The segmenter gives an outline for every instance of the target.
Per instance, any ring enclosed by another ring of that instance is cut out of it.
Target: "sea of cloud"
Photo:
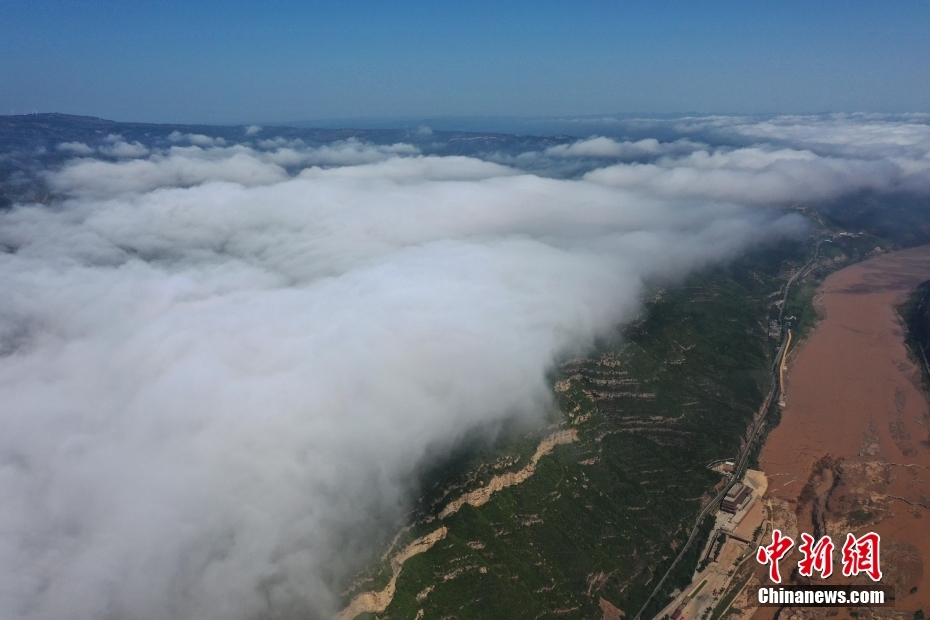
[[[775,124],[797,148],[763,138],[776,130],[732,123],[725,130],[761,136],[754,146],[714,146],[682,136],[670,141],[595,138],[524,155],[538,172],[500,163],[505,158],[422,155],[417,147],[345,141],[319,147],[274,138],[270,129],[248,128],[249,143],[228,144],[206,136],[177,134],[165,148],[125,142],[118,135],[95,148],[78,142],[59,146],[76,157],[45,177],[58,200],[51,205],[21,204],[0,214],[0,521],[0,618],[245,619],[303,613],[326,618],[338,605],[337,587],[368,556],[378,527],[403,515],[417,486],[411,476],[427,458],[477,429],[513,417],[539,420],[552,406],[547,374],[558,357],[583,351],[598,335],[635,315],[644,288],[729,259],[747,248],[806,231],[803,219],[778,207],[862,190],[928,189],[927,134],[877,137],[875,130],[819,128],[818,144],[842,144],[842,153],[813,151],[802,120]],[[585,157],[588,172],[563,179],[539,171]]]

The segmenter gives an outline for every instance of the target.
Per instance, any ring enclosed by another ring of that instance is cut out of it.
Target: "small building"
[[[733,485],[726,495],[721,505],[721,510],[730,514],[734,514],[740,510],[747,502],[751,494],[750,488],[742,484],[738,483]]]

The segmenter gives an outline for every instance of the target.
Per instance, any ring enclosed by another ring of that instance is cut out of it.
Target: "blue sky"
[[[118,120],[233,123],[364,117],[467,116],[547,116],[661,112],[742,113],[851,111],[901,112],[930,110],[930,2],[638,2],[468,2],[112,2],[0,0],[0,112],[55,111],[101,116]]]

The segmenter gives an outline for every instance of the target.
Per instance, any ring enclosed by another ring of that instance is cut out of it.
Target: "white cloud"
[[[399,143],[391,145],[376,145],[359,141],[355,139],[350,139],[312,149],[301,148],[302,144],[297,145],[289,144],[287,148],[281,148],[277,151],[266,156],[269,160],[286,166],[307,165],[334,166],[351,166],[382,161],[398,156],[416,155],[420,153],[419,149],[409,144]],[[265,147],[267,142],[263,141],[260,145]],[[277,141],[273,146],[281,146]]]
[[[168,137],[169,141],[176,143],[181,142],[187,142],[192,145],[202,147],[225,146],[227,141],[221,137],[213,138],[202,134],[184,133],[174,130]]]
[[[338,177],[353,178],[391,179],[396,182],[418,182],[425,179],[437,181],[467,181],[510,176],[522,174],[519,170],[473,158],[458,156],[424,156],[412,158],[391,157],[374,163],[343,167],[334,167],[325,169],[315,166],[304,170],[298,175],[302,178]]]
[[[832,114],[815,116],[786,115],[763,119],[748,117],[732,117],[722,116],[681,119],[672,122],[678,131],[689,134],[709,132],[725,139],[744,139],[810,150],[822,155],[848,157],[858,159],[894,157],[919,158],[930,152],[930,114],[891,115],[871,114]]]
[[[80,142],[65,142],[57,145],[57,150],[80,156],[86,156],[91,155],[95,152],[92,148],[85,144]]]
[[[613,137],[631,135],[642,137],[646,140],[654,138],[665,144],[689,140],[716,146],[741,147],[753,146],[811,151],[822,156],[858,159],[877,159],[893,157],[921,159],[930,151],[930,113],[896,114],[844,114],[757,116],[702,116],[675,118],[587,119],[552,119],[550,127],[562,129],[570,122],[588,126]]]
[[[588,180],[613,186],[639,190],[666,197],[692,197],[764,205],[822,201],[860,190],[930,192],[930,162],[927,158],[911,159],[903,157],[859,158],[820,155],[809,150],[756,146],[743,148],[725,147],[696,151],[684,156],[664,156],[650,163],[620,164],[591,171],[584,176]],[[863,149],[867,151],[872,147],[868,143]]]
[[[128,159],[133,158],[145,157],[150,153],[149,149],[137,141],[130,143],[121,140],[109,145],[104,145],[99,148],[100,153],[109,156]]]
[[[692,197],[764,205],[829,199],[860,190],[930,192],[930,128],[925,117],[866,118],[839,115],[827,117],[779,117],[763,120],[747,117],[707,117],[678,119],[671,121],[636,121],[624,124],[623,129],[657,126],[662,134],[690,134],[718,144],[722,139],[732,144],[719,146],[684,138],[662,141],[652,138],[626,142],[602,136],[515,155],[495,153],[487,157],[493,161],[559,176],[585,175],[587,180],[668,197]],[[605,159],[619,160],[615,165],[604,167]]]
[[[278,139],[263,141],[259,145],[271,150],[256,150],[243,145],[203,148],[197,146],[183,147],[177,146],[154,152],[148,159],[138,159],[148,152],[142,144],[121,142],[99,148],[102,153],[123,158],[137,157],[134,161],[121,162],[115,166],[107,162],[91,159],[72,160],[60,171],[47,176],[47,183],[53,191],[64,194],[101,197],[113,196],[129,192],[147,192],[163,186],[188,187],[212,181],[230,181],[252,186],[279,182],[289,178],[285,168],[310,166],[339,167],[391,161],[400,157],[419,154],[419,149],[408,144],[375,145],[351,139],[315,148],[307,148],[302,141],[287,141]],[[504,168],[478,160],[461,158],[458,164],[464,167],[449,174],[473,174],[472,170],[489,166],[497,172]],[[421,163],[398,167],[397,175],[419,174],[414,169],[424,171],[437,165],[439,158],[427,159]],[[303,175],[317,174],[308,168]],[[386,174],[376,170],[373,174]]]
[[[257,134],[262,131],[262,127],[257,125],[251,125],[245,128],[245,135],[249,136]]]
[[[419,156],[412,147],[344,143],[301,153],[309,161],[354,163],[345,167],[313,167],[290,177],[270,154],[243,147],[175,147],[132,162],[76,161],[48,177],[50,185],[72,197],[52,210],[36,204],[0,213],[0,243],[17,251],[0,255],[0,332],[7,355],[0,357],[0,497],[0,603],[11,617],[249,618],[264,612],[333,611],[332,576],[343,577],[361,557],[378,516],[402,515],[410,473],[434,449],[452,445],[466,430],[510,416],[535,416],[551,405],[546,373],[557,356],[582,349],[598,334],[632,315],[645,280],[676,277],[709,262],[720,261],[763,239],[800,230],[799,219],[725,203],[660,199],[586,180],[547,179],[474,158]]]
[[[420,153],[419,149],[409,144],[399,143],[388,145],[379,145],[363,142],[353,138],[313,148],[309,147],[300,139],[289,140],[277,135],[277,137],[258,141],[257,146],[265,151],[260,156],[267,161],[291,168],[302,166],[348,166],[383,161],[397,156],[416,155]]]
[[[546,149],[545,154],[552,157],[580,157],[634,159],[644,157],[651,157],[671,153],[688,153],[707,146],[683,139],[668,143],[662,143],[652,137],[634,142],[628,141],[619,142],[607,137],[593,137],[588,139],[569,144],[556,146]]]
[[[48,176],[48,185],[56,192],[75,195],[102,197],[113,196],[129,192],[148,192],[164,186],[187,187],[201,184],[210,181],[229,181],[251,186],[279,182],[287,178],[286,172],[276,164],[263,161],[252,151],[244,147],[217,148],[205,150],[195,146],[187,147],[174,147],[163,153],[157,153],[146,159],[137,159],[114,164],[97,160],[76,160],[65,166],[63,170]]]
[[[269,139],[261,140],[257,143],[260,148],[269,150],[287,147],[288,148],[299,148],[305,146],[302,140],[288,140],[280,136]]]

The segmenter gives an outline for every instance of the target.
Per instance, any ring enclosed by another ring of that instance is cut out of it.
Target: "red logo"
[[[842,549],[842,575],[849,577],[864,573],[877,582],[881,580],[882,574],[880,567],[880,536],[873,531],[857,538],[850,532]],[[813,536],[802,532],[799,550],[804,557],[798,562],[799,574],[810,578],[816,570],[825,579],[830,577],[833,571],[833,558],[834,544],[829,536],[824,536],[815,543]],[[790,550],[795,545],[791,537],[783,536],[780,530],[774,529],[772,536],[772,544],[758,548],[757,560],[761,565],[769,564],[769,577],[775,583],[782,583],[778,563]]]
[[[771,580],[775,583],[781,583],[781,578],[778,566],[778,562],[794,545],[794,541],[789,537],[783,537],[781,531],[776,528],[773,532],[773,540],[772,544],[766,547],[759,547],[757,554],[757,561],[761,564],[769,563],[770,567],[769,571]]]
[[[829,536],[822,537],[815,545],[813,536],[803,532],[801,536],[803,543],[798,547],[804,557],[798,563],[800,575],[808,577],[812,576],[814,570],[819,571],[824,579],[829,577],[833,571],[833,562],[832,553],[834,548],[834,544]]]
[[[842,549],[842,560],[843,566],[842,571],[844,576],[854,576],[864,571],[873,581],[879,581],[882,577],[879,563],[880,543],[880,536],[876,533],[870,532],[857,539],[853,534],[849,533]]]

